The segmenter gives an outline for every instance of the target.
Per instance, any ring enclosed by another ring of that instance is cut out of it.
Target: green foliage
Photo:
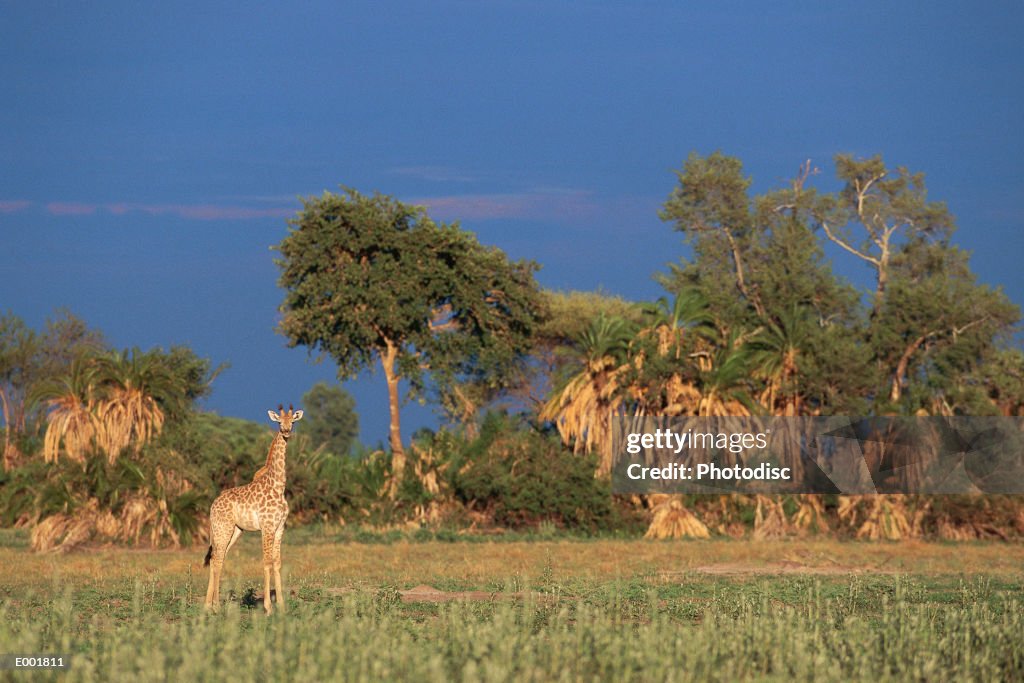
[[[216,491],[249,483],[257,470],[265,464],[274,435],[271,426],[237,418],[220,416],[212,413],[199,413],[194,416],[187,426],[177,432],[175,444],[179,450],[191,453],[193,459],[210,478],[212,489]]]
[[[321,197],[304,200],[304,208],[291,223],[292,229],[279,245],[280,286],[285,290],[280,329],[292,346],[301,345],[331,356],[338,365],[339,379],[351,378],[379,361],[387,384],[389,400],[389,446],[395,463],[389,497],[394,498],[402,484],[406,459],[400,428],[400,380],[407,380],[411,396],[425,391],[428,373],[448,412],[469,421],[486,395],[509,386],[524,361],[538,320],[543,316],[539,291],[533,277],[538,265],[524,261],[512,262],[497,248],[481,246],[474,235],[456,225],[435,224],[423,210],[382,195],[365,196],[349,188],[341,196],[326,192]]]
[[[751,198],[740,161],[717,152],[708,157],[692,154],[677,174],[678,184],[666,202],[661,216],[685,234],[694,251],[694,259],[674,267],[660,279],[671,292],[694,290],[706,299],[721,340],[747,335],[761,356],[753,366],[765,392],[761,400],[768,411],[822,414],[895,411],[942,413],[987,414],[999,409],[991,401],[992,383],[981,379],[1021,313],[1002,292],[978,285],[967,264],[966,254],[949,243],[955,224],[945,204],[929,200],[923,174],[887,168],[880,156],[860,161],[846,154],[835,157],[836,175],[844,187],[838,192],[823,195],[808,185],[816,170],[807,163],[788,187]],[[861,293],[835,276],[824,258],[823,238],[840,246],[843,255],[864,261],[875,271],[875,288]]]
[[[208,394],[216,369],[188,348],[111,351],[98,334],[69,314],[61,313],[40,334],[26,328],[20,320],[9,315],[0,320],[0,383],[6,418],[4,463],[6,472],[0,479],[0,524],[34,525],[32,547],[47,548],[91,540],[145,542],[157,545],[186,543],[199,534],[211,494],[207,472],[184,453],[195,454],[195,449],[176,449],[177,445],[189,445],[188,434],[196,400]],[[54,429],[54,421],[61,420],[62,429]]]
[[[595,478],[596,457],[574,455],[553,437],[522,426],[516,427],[509,417],[491,412],[485,419],[479,436],[455,452],[448,471],[452,488],[457,499],[473,509],[485,511],[497,525],[511,528],[534,527],[547,520],[561,527],[591,532],[609,528],[615,520],[609,481]]]
[[[19,460],[20,456],[38,448],[37,436],[44,419],[43,405],[37,400],[39,386],[53,381],[66,373],[73,359],[83,354],[97,352],[105,347],[101,333],[89,329],[85,322],[62,309],[48,322],[42,333],[31,329],[18,317],[10,313],[0,316],[0,418],[4,424],[3,459],[6,467]]]
[[[395,507],[405,501],[405,496],[399,496],[397,503],[383,497],[388,473],[387,461],[383,453],[356,452],[352,455],[339,456],[327,451],[306,449],[289,455],[287,495],[292,511],[289,516],[298,521],[320,520],[330,522],[383,524],[402,521],[401,515],[396,513]]]
[[[985,391],[989,399],[994,402],[1003,414],[1024,417],[1024,351],[1016,348],[1001,348],[992,353],[987,362],[981,365],[970,378],[971,384]]]
[[[75,503],[75,496],[62,478],[53,476],[53,467],[39,459],[33,459],[8,472],[0,472],[0,527],[22,526],[33,523],[42,517],[71,509]]]
[[[886,231],[892,229],[906,232],[908,238],[930,237],[941,240],[949,237],[954,228],[954,222],[945,202],[929,202],[923,173],[912,173],[904,166],[894,170],[887,168],[880,154],[867,159],[856,159],[850,154],[837,154],[834,160],[838,179],[845,185],[837,195],[827,197],[823,205],[830,213],[819,210],[819,216],[829,218],[837,225],[858,224],[864,232],[864,241],[859,245],[865,254],[882,248]]]
[[[367,368],[391,346],[398,348],[398,365],[405,380],[422,387],[422,368],[428,367],[435,381],[442,385],[460,376],[501,373],[525,351],[541,309],[533,273],[538,267],[529,261],[510,262],[500,250],[478,244],[474,235],[454,225],[435,224],[423,210],[382,195],[365,196],[348,188],[343,195],[330,194],[304,200],[304,208],[291,223],[292,229],[279,246],[280,285],[285,289],[281,330],[291,343],[328,353],[338,364],[340,377],[350,378]]]
[[[584,359],[589,362],[593,362],[606,358],[611,358],[620,363],[624,362],[627,354],[629,343],[636,331],[636,327],[627,320],[615,317],[609,317],[602,313],[591,321],[590,325],[580,334],[577,340],[577,346]]]
[[[519,405],[529,407],[542,404],[571,370],[578,360],[582,338],[597,318],[625,320],[637,328],[646,317],[641,305],[604,292],[562,291],[542,290],[542,309],[547,313],[539,322],[531,339],[531,347],[527,361],[521,365],[507,392],[512,397],[519,400]],[[487,405],[494,397],[490,395],[476,405]]]
[[[602,315],[607,318],[626,320],[638,325],[643,321],[643,312],[641,306],[617,296],[597,292],[543,290],[543,296],[548,317],[541,322],[534,336],[536,346],[548,349],[574,345],[595,319]]]
[[[674,268],[667,284],[671,291],[678,291],[688,286],[696,287],[708,302],[723,333],[738,327],[750,327],[751,313],[756,302],[757,292],[748,286],[746,256],[756,245],[758,234],[754,229],[747,192],[752,180],[744,177],[741,161],[716,151],[707,158],[692,152],[677,175],[678,183],[665,203],[661,215],[662,220],[675,223],[675,230],[683,232],[694,251],[694,259],[680,268]]]
[[[1020,310],[1000,291],[978,284],[967,263],[967,253],[945,244],[913,240],[905,245],[893,258],[891,275],[884,299],[871,328],[876,357],[886,368],[893,368],[888,377],[889,399],[901,406],[902,412],[911,413],[920,408],[932,410],[936,401],[945,403],[944,411],[972,414],[996,413],[997,407],[987,400],[985,389],[973,383],[969,377],[998,352],[997,339],[1020,318]]]
[[[718,229],[724,229],[736,236],[742,236],[750,227],[751,218],[747,193],[752,181],[743,176],[742,164],[739,159],[725,155],[719,151],[707,157],[702,157],[695,152],[690,154],[684,165],[683,170],[676,173],[680,185],[673,191],[662,212],[662,219],[675,221],[691,240],[699,240],[702,234]]]
[[[314,385],[301,399],[307,416],[302,426],[302,433],[308,437],[315,448],[323,448],[334,455],[343,456],[348,455],[359,432],[358,416],[355,410],[355,401],[349,393],[339,386],[332,386],[322,382]]]

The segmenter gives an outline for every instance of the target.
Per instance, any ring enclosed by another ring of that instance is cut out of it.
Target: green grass
[[[1019,583],[981,578],[921,581],[899,576],[825,580],[804,576],[743,581],[715,578],[653,587],[646,577],[567,584],[552,577],[521,598],[433,603],[403,603],[395,586],[334,597],[312,587],[299,590],[286,613],[269,617],[233,598],[217,615],[204,615],[196,586],[164,586],[138,578],[131,583],[62,591],[55,599],[43,593],[6,597],[0,611],[0,651],[10,653],[72,653],[70,672],[37,672],[26,679],[71,681],[150,680],[691,680],[794,679],[798,680],[1013,679],[1024,676],[1024,620]]]
[[[664,681],[681,680],[1018,680],[1024,678],[1024,577],[1017,568],[972,569],[995,556],[1020,553],[1016,546],[799,543],[766,544],[589,542],[329,544],[310,539],[286,555],[287,613],[266,617],[253,594],[262,590],[255,547],[241,546],[224,579],[222,611],[209,616],[202,611],[207,576],[196,561],[199,551],[95,551],[63,557],[31,555],[18,548],[0,549],[0,561],[23,570],[0,577],[0,653],[71,653],[71,668],[65,672],[0,672],[0,679],[77,681],[220,680],[421,680],[425,681],[584,680]],[[763,569],[766,554],[828,558],[852,569],[832,572],[825,563],[792,573],[719,573],[687,568],[709,565]],[[439,602],[404,602],[402,592],[420,583],[471,598]],[[912,573],[881,573],[864,569],[877,564],[916,567]]]

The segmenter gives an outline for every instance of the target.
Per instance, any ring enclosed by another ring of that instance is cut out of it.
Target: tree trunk
[[[389,444],[392,451],[392,480],[389,493],[390,497],[394,499],[402,480],[406,463],[406,457],[402,443],[400,427],[400,412],[399,377],[395,371],[395,367],[398,351],[398,347],[388,340],[385,352],[380,357],[388,388],[390,422],[389,433]]]
[[[919,337],[907,346],[898,363],[892,379],[890,394],[890,401],[895,403],[900,400],[902,394],[901,390],[903,379],[906,375],[909,365],[912,356],[928,338],[935,333],[929,333]]]
[[[756,312],[761,319],[765,318],[765,311],[757,294],[752,295],[746,285],[744,271],[739,248],[735,240],[727,228],[722,230],[725,235],[730,246],[734,263],[736,279],[738,288],[741,293],[754,307]]]
[[[886,248],[879,260],[877,271],[876,289],[870,315],[871,319],[875,319],[881,310],[885,293],[888,277],[888,249]]]
[[[6,392],[0,388],[0,404],[2,404],[2,414],[4,422],[4,439],[2,457],[3,471],[8,471],[13,468],[15,460],[19,457],[19,453],[14,444],[14,435],[19,431],[16,425],[12,424],[13,420]]]

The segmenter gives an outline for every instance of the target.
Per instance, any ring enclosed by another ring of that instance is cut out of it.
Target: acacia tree
[[[986,401],[976,399],[985,392],[971,376],[994,358],[999,349],[999,336],[1006,336],[1020,317],[1020,310],[999,290],[977,283],[975,274],[968,267],[968,253],[945,243],[915,239],[905,245],[894,255],[890,280],[872,332],[872,344],[879,362],[890,370],[886,389],[878,393],[887,396],[893,410],[904,401],[903,410],[909,413],[919,409],[942,413],[959,412],[970,414],[980,409]],[[995,406],[990,403],[986,410],[995,412]]]
[[[693,290],[706,300],[720,342],[733,339],[732,349],[749,345],[757,353],[746,359],[753,376],[764,386],[752,386],[772,410],[828,413],[854,404],[871,383],[859,373],[850,373],[848,368],[863,365],[866,359],[853,340],[863,335],[857,290],[835,277],[815,233],[816,217],[824,205],[839,216],[838,201],[825,201],[807,182],[815,170],[805,163],[787,187],[753,197],[749,192],[751,179],[745,176],[741,161],[718,152],[706,157],[692,153],[677,174],[678,183],[665,203],[661,216],[683,234],[693,250],[693,259],[674,266],[658,279],[671,292]],[[728,365],[714,364],[715,373],[732,373],[737,366],[734,358]],[[709,374],[702,381],[718,382]]]
[[[453,224],[435,224],[423,210],[378,193],[369,197],[347,187],[341,195],[325,192],[321,197],[303,199],[303,209],[290,222],[291,230],[277,248],[281,252],[279,285],[285,290],[280,329],[292,346],[302,345],[330,356],[337,362],[339,379],[351,378],[379,363],[388,389],[394,495],[406,465],[400,426],[400,380],[408,381],[413,392],[423,391],[427,373],[442,393],[466,380],[499,385],[525,353],[542,305],[533,275],[538,265],[524,261],[511,262],[501,250],[480,245],[474,235]]]
[[[874,271],[875,287],[865,336],[880,377],[873,392],[876,409],[912,413],[922,409],[930,412],[973,411],[982,408],[971,373],[984,366],[1020,316],[1019,309],[999,290],[979,285],[968,264],[968,255],[949,242],[956,223],[944,202],[929,201],[924,176],[901,167],[892,172],[879,156],[857,161],[847,154],[835,156],[836,176],[846,184],[839,193],[817,197],[812,214],[827,238],[852,255],[866,262]]]
[[[742,163],[737,159],[718,152],[706,157],[693,153],[687,159],[682,170],[677,172],[678,185],[671,193],[660,214],[662,220],[674,223],[676,229],[684,233],[694,250],[695,260],[673,270],[671,290],[678,291],[685,286],[693,286],[704,295],[715,312],[719,329],[726,336],[729,332],[727,325],[745,326],[766,314],[757,283],[751,281],[750,262],[755,256],[760,231],[755,223],[748,194],[751,180],[743,175]]]
[[[840,194],[824,196],[814,212],[828,239],[856,257],[868,263],[875,271],[876,286],[872,311],[872,317],[880,310],[892,269],[892,261],[898,250],[900,238],[911,239],[923,237],[948,238],[953,228],[953,219],[944,202],[928,202],[923,173],[911,173],[903,166],[894,173],[887,169],[880,155],[864,160],[856,160],[850,155],[840,154],[835,157],[837,177],[846,184]],[[858,230],[864,233],[858,244],[856,235]]]

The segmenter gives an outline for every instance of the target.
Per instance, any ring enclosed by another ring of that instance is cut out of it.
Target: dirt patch
[[[399,592],[402,602],[444,602],[464,600],[475,601],[490,601],[500,599],[523,599],[530,597],[537,599],[543,599],[547,596],[531,592],[511,592],[463,591],[448,592],[440,590],[428,585],[422,584],[410,589]]]
[[[715,575],[759,575],[763,574],[774,575],[799,574],[834,575],[862,574],[869,571],[875,573],[874,569],[835,564],[824,566],[815,566],[793,561],[785,560],[754,565],[745,563],[722,563],[698,566],[686,571],[658,572],[662,576],[681,576],[687,573],[692,572]]]

